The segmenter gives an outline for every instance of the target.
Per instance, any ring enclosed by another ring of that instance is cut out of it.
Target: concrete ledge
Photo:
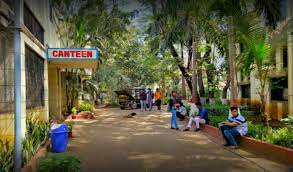
[[[43,147],[38,150],[36,154],[32,157],[30,161],[26,163],[26,164],[21,170],[21,172],[36,172],[37,170],[37,165],[38,159],[47,155],[50,145],[50,141],[47,141]]]
[[[241,137],[240,140],[240,144],[241,148],[258,155],[263,156],[269,159],[282,162],[288,164],[293,164],[293,149],[291,149],[284,147],[272,144],[262,141],[249,137]],[[221,142],[221,136],[218,128],[208,125],[204,125],[201,127],[202,131],[206,132],[217,140],[217,142]]]

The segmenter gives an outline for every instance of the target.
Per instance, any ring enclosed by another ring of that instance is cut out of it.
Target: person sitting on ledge
[[[231,113],[231,117],[229,117],[227,121],[219,123],[219,128],[222,134],[224,142],[224,146],[229,146],[234,149],[237,148],[238,148],[237,142],[236,142],[234,137],[237,136],[242,136],[246,135],[248,130],[247,125],[247,123],[244,117],[239,113],[238,112],[238,108],[236,107],[231,107],[230,109]]]
[[[196,131],[200,131],[200,124],[206,124],[208,121],[208,113],[206,109],[205,109],[199,101],[198,103],[197,101],[196,106],[198,109],[198,113],[197,117],[196,114],[191,114],[187,128],[183,131],[189,131],[191,127],[193,122],[195,122],[196,126],[195,132]]]

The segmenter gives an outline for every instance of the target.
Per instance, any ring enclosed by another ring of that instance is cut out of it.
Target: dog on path
[[[132,113],[130,114],[124,115],[123,118],[132,118],[136,115],[138,115],[136,113]]]

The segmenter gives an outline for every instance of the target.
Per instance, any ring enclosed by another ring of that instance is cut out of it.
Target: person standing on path
[[[171,123],[171,129],[174,129],[179,130],[179,127],[177,123],[177,118],[176,111],[177,113],[177,108],[179,108],[181,101],[177,96],[177,92],[176,91],[172,91],[171,96],[172,94],[172,96],[169,102],[169,108],[172,114]]]
[[[155,94],[154,93],[155,100],[156,106],[157,104],[157,108],[160,112],[161,108],[161,102],[162,94],[159,89],[160,88],[157,88]]]
[[[143,90],[140,94],[140,101],[141,107],[141,111],[145,110],[146,111],[147,110],[146,103],[147,96],[145,92],[145,90]]]
[[[154,94],[152,90],[150,89],[152,88],[149,88],[147,94],[147,102],[149,106],[149,111],[152,111],[153,102]]]

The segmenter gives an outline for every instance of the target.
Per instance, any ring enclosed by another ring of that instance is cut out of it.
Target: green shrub
[[[272,133],[267,136],[266,141],[267,141],[273,144],[280,145],[286,147],[293,148],[293,131],[288,129],[289,128],[279,128],[281,129],[272,130]]]
[[[36,154],[40,147],[44,145],[48,139],[49,137],[49,131],[50,127],[48,123],[43,121],[39,121],[36,117],[37,117],[34,112],[27,117],[26,126],[26,136],[24,140],[22,142],[22,161],[23,165],[27,162]]]
[[[268,130],[270,130],[270,128],[269,127],[265,127],[261,124],[253,124],[250,122],[248,122],[248,131],[247,135],[257,139],[265,141],[266,139],[267,133],[268,135]]]
[[[217,116],[218,115],[228,115],[229,111],[229,106],[227,105],[223,105],[219,104],[211,105],[209,104],[205,106],[205,109],[208,111],[209,115]]]
[[[118,106],[119,106],[118,100],[117,97],[113,96],[112,95],[109,101],[109,105],[113,107]]]
[[[0,171],[7,172],[13,171],[14,167],[14,147],[10,144],[9,144],[8,140],[4,140],[6,141],[0,139]]]
[[[81,170],[81,163],[80,161],[76,156],[68,154],[69,153],[49,153],[46,157],[40,158],[38,161],[37,168],[37,172],[80,172]]]
[[[260,124],[256,124],[248,123],[248,136],[250,136],[256,139],[257,139],[270,143],[286,147],[291,148],[293,148],[293,130],[291,130],[287,128],[272,129],[271,127],[264,127],[264,126]]]
[[[93,112],[93,105],[92,105],[88,103],[82,103],[81,105],[80,103],[79,110],[79,111],[84,112]]]
[[[26,123],[26,136],[22,142],[22,165],[23,165],[29,161],[37,152],[41,146],[43,146],[48,139],[49,135],[49,124],[45,122],[40,121],[35,118],[35,113],[31,113],[33,114],[28,115]],[[0,172],[1,170],[5,172],[13,171],[14,161],[14,148],[12,144],[10,144],[6,139],[5,141],[1,140],[0,141]]]
[[[77,110],[74,106],[71,111],[73,115],[74,113],[74,116],[77,112]]]
[[[225,115],[220,115],[222,116],[216,115],[209,115],[209,125],[211,125],[217,127],[218,127],[218,123],[222,122],[223,121],[227,120],[227,116]]]
[[[189,116],[190,110],[191,105],[189,104],[185,104],[187,105],[184,105],[186,109],[187,113],[186,115]]]
[[[163,98],[162,99],[162,104],[168,104],[170,99],[171,98],[165,97]]]
[[[282,123],[288,128],[292,130],[293,128],[293,115],[288,115],[288,117],[281,120]]]

